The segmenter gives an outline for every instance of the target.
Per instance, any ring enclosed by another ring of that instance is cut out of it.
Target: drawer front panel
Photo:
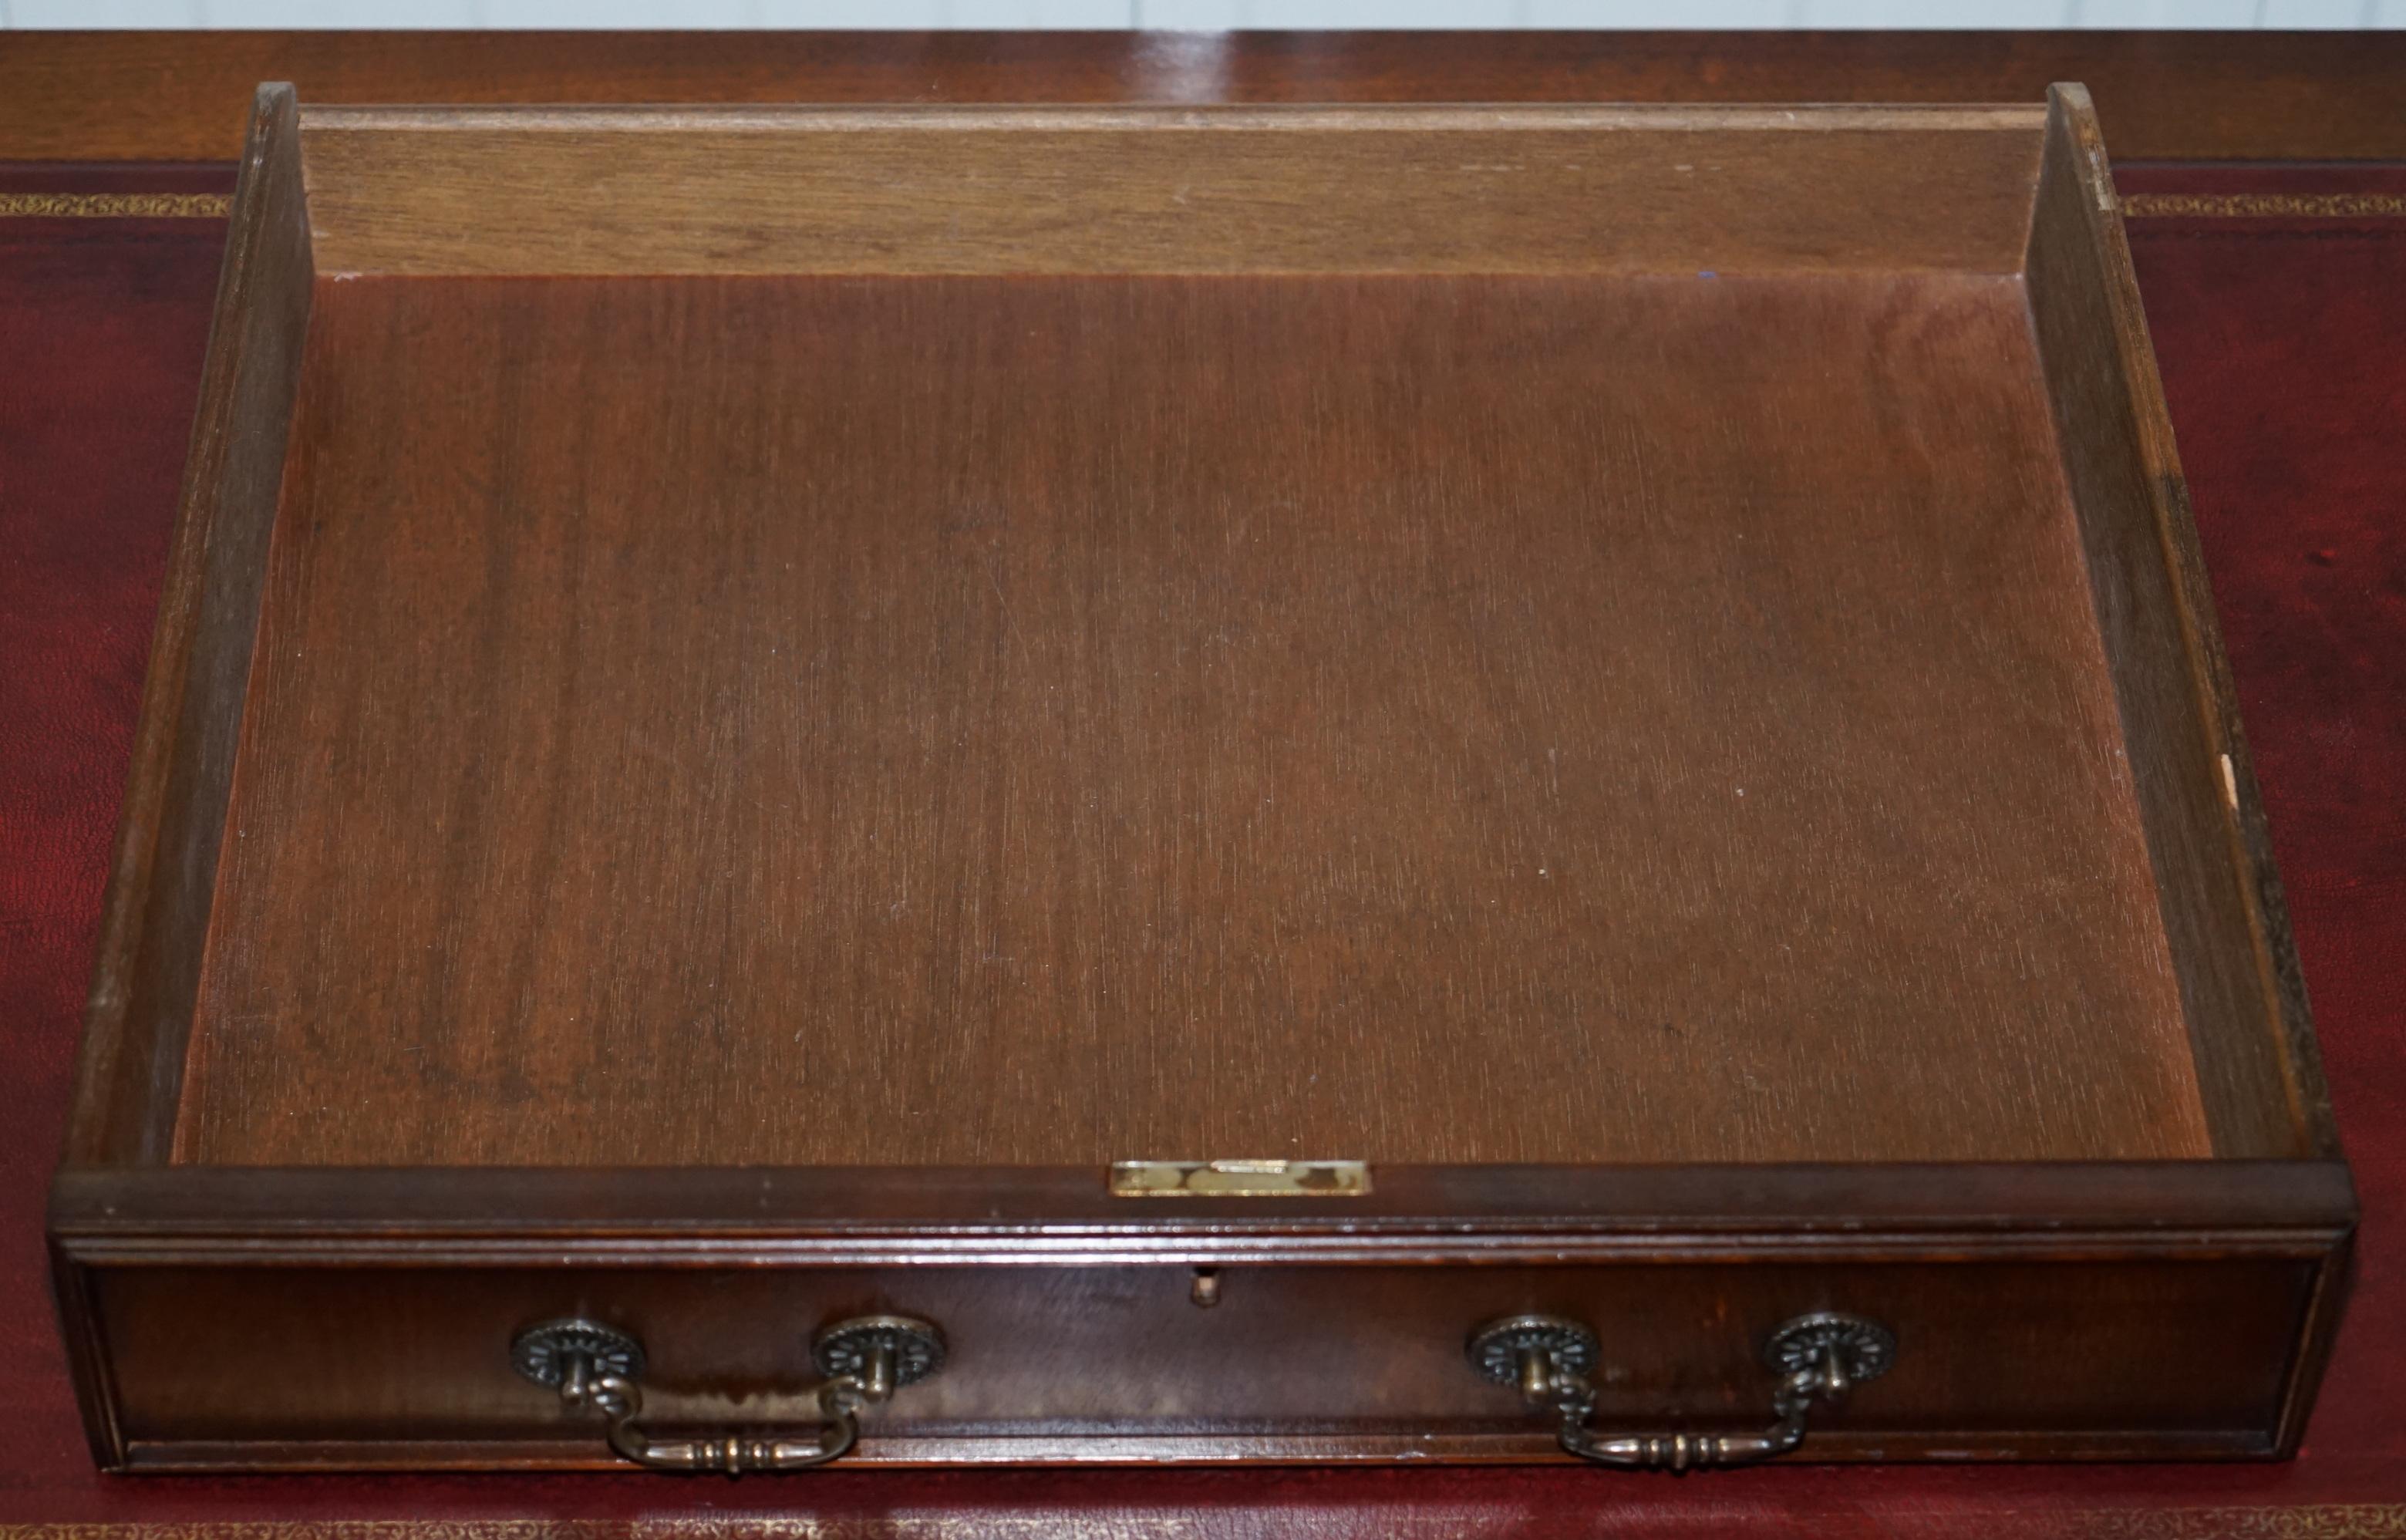
[[[1733,1428],[1768,1422],[1775,1380],[1759,1353],[1782,1321],[1816,1310],[1842,1310],[1883,1322],[1899,1343],[1893,1367],[1840,1410],[1817,1412],[1804,1459],[2268,1454],[2303,1323],[2314,1264],[2299,1259],[2226,1258],[2187,1261],[1507,1265],[1259,1265],[1224,1268],[1205,1308],[1188,1265],[1052,1266],[503,1268],[127,1266],[98,1269],[88,1281],[112,1373],[114,1430],[129,1463],[607,1464],[598,1422],[566,1417],[556,1395],[518,1377],[508,1358],[517,1333],[544,1320],[581,1316],[622,1329],[643,1343],[647,1420],[661,1427],[744,1427],[809,1422],[813,1334],[844,1317],[901,1312],[938,1323],[948,1341],[944,1368],[870,1412],[856,1460],[1370,1458],[1521,1458],[1552,1453],[1550,1424],[1470,1368],[1464,1347],[1473,1330],[1494,1318],[1536,1311],[1583,1321],[1598,1335],[1597,1429]]]

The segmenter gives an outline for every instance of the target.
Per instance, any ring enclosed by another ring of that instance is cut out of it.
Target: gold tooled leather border
[[[225,219],[229,215],[231,196],[218,193],[69,193],[0,192],[0,218],[137,219]]]
[[[779,1516],[648,1519],[133,1521],[117,1523],[0,1524],[0,1540],[1128,1540],[1201,1535],[1207,1527],[1192,1517],[1160,1512],[959,1514],[814,1518]],[[1967,1511],[1946,1516],[1945,1526],[2013,1540],[2393,1540],[2406,1537],[2406,1503],[2266,1507],[2144,1507]],[[1414,1540],[1464,1533],[1461,1516],[1414,1516],[1388,1510],[1375,1519],[1384,1534]],[[1253,1528],[1253,1522],[1231,1513],[1228,1528]]]
[[[0,1525],[0,1540],[1182,1540],[1199,1533],[1193,1519],[1173,1514],[1040,1514],[669,1519],[440,1519],[377,1520],[205,1520]]]
[[[2216,194],[2168,192],[2136,192],[2121,195],[2119,202],[2125,218],[2286,219],[2406,218],[2406,193],[2248,193]]]

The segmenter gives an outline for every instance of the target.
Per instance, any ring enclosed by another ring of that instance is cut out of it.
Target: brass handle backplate
[[[822,1419],[804,1432],[708,1432],[662,1436],[641,1426],[645,1353],[634,1336],[583,1319],[551,1321],[521,1332],[511,1345],[511,1363],[525,1378],[559,1392],[563,1409],[575,1416],[602,1415],[609,1448],[638,1466],[677,1473],[794,1471],[825,1464],[848,1453],[859,1438],[861,1410],[887,1400],[897,1389],[931,1377],[942,1366],[945,1350],[943,1336],[931,1323],[902,1316],[873,1316],[842,1321],[819,1333],[813,1342],[813,1361],[825,1379],[811,1391]]]
[[[1693,1468],[1751,1464],[1794,1451],[1804,1441],[1808,1415],[1817,1405],[1839,1405],[1854,1386],[1878,1378],[1895,1360],[1895,1337],[1881,1324],[1858,1316],[1825,1311],[1793,1318],[1777,1328],[1765,1342],[1762,1360],[1779,1378],[1772,1398],[1773,1423],[1762,1432],[1707,1435],[1686,1433],[1599,1434],[1587,1426],[1598,1397],[1588,1377],[1601,1360],[1601,1344],[1595,1333],[1581,1322],[1556,1316],[1526,1315],[1493,1321],[1472,1334],[1467,1353],[1475,1371],[1493,1382],[1518,1385],[1525,1400],[1558,1420],[1558,1443],[1568,1453],[1601,1465],[1683,1472]]]

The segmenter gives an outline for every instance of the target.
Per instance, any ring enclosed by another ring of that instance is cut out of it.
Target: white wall
[[[1668,28],[1744,27],[2013,28],[2031,27],[2363,28],[2406,26],[2406,0],[0,0],[0,25],[26,28],[352,27],[654,28],[658,27],[1320,29],[1445,27]]]

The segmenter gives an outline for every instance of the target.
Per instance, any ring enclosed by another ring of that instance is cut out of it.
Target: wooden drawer
[[[2025,108],[308,109],[263,89],[240,192],[51,1231],[62,1300],[97,1458],[112,1467],[779,1465],[1020,1461],[1587,1459],[1679,1467],[1755,1460],[2264,1457],[2294,1449],[2329,1339],[2354,1212],[2103,162],[2083,92]]]
[[[1539,1312],[1594,1323],[1606,1334],[1596,1417],[1623,1427],[1718,1427],[1765,1421],[1773,1385],[1757,1349],[1788,1319],[1835,1308],[1879,1320],[1897,1335],[1895,1366],[1815,1429],[1809,1448],[1827,1460],[2266,1456],[2295,1439],[2315,1368],[2297,1349],[2329,1312],[2331,1231],[2295,1226],[2299,1210],[2344,1208],[2344,1188],[2314,1193],[2276,1165],[2241,1163],[2211,1176],[2145,1167],[2080,1170],[2087,1218],[2041,1232],[2024,1208],[2084,1206],[2013,1167],[1964,1166],[1943,1179],[1789,1168],[1633,1179],[1486,1172],[1564,1208],[1548,1222],[1464,1217],[1488,1198],[1444,1179],[1398,1175],[1411,1197],[1337,1234],[1285,1224],[990,1223],[936,1236],[827,1222],[830,1181],[787,1177],[710,1194],[690,1178],[634,1178],[596,1223],[589,1178],[493,1177],[483,1189],[524,1216],[512,1224],[464,1212],[474,1181],[436,1195],[385,1180],[268,1179],[283,1216],[221,1184],[177,1198],[245,1209],[245,1241],[200,1240],[174,1219],[121,1208],[85,1243],[98,1248],[77,1307],[117,1356],[107,1434],[129,1467],[602,1463],[608,1453],[511,1366],[509,1341],[527,1325],[569,1316],[608,1322],[644,1344],[648,1401],[677,1421],[740,1426],[807,1420],[811,1335],[834,1321],[899,1311],[939,1324],[949,1347],[944,1370],[885,1410],[854,1458],[866,1462],[1520,1459],[1552,1453],[1552,1437],[1469,1364],[1465,1341],[1487,1321]],[[1069,1173],[1027,1183],[1030,1210],[1076,1214],[1083,1183]],[[381,1213],[332,1228],[291,1220],[343,1201]],[[1883,1210],[1880,1220],[1800,1222],[1776,1215],[1816,1208]],[[2256,1225],[2201,1235],[2205,1212],[2240,1224],[2254,1208]],[[701,1218],[715,1201],[752,1210],[741,1222]],[[583,1209],[574,1235],[534,1210]],[[879,1196],[905,1184],[872,1173],[852,1179]],[[1440,1224],[1393,1211],[1424,1205],[1453,1216]]]

